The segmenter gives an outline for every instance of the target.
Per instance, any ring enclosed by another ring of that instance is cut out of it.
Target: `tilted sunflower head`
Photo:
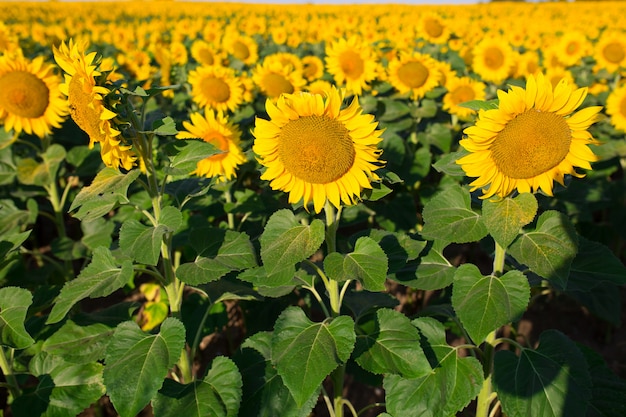
[[[553,88],[550,81],[540,73],[536,76],[528,76],[526,89],[512,85],[507,92],[498,90],[499,108],[480,111],[475,125],[464,129],[465,137],[459,144],[470,153],[456,161],[469,177],[477,177],[471,184],[472,190],[483,188],[482,199],[494,196],[505,197],[515,191],[520,193],[541,191],[549,196],[553,196],[553,180],[563,185],[565,175],[580,177],[585,175],[577,172],[575,168],[592,169],[590,163],[599,160],[587,145],[599,143],[587,130],[592,124],[600,120],[600,106],[588,107],[573,113],[582,103],[587,94],[587,88],[577,88],[564,79]]]

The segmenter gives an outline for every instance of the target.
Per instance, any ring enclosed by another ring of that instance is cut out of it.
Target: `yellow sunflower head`
[[[520,193],[542,191],[549,196],[553,196],[553,180],[563,185],[564,175],[585,176],[576,172],[575,167],[591,169],[590,163],[597,160],[596,155],[589,149],[588,144],[599,144],[586,129],[600,119],[600,106],[589,107],[571,114],[583,101],[587,94],[587,88],[575,88],[564,79],[553,89],[551,82],[540,73],[536,76],[528,76],[525,89],[512,85],[507,92],[498,90],[499,108],[480,111],[475,125],[464,129],[465,137],[459,144],[470,153],[456,161],[469,177],[478,177],[470,184],[473,190],[483,188],[483,198],[494,196],[505,197],[516,190]]]
[[[270,100],[266,100],[266,110],[271,120],[257,118],[253,134],[255,138],[253,149],[259,161],[266,169],[260,178],[269,181],[271,189],[289,192],[289,203],[302,201],[305,207],[312,201],[315,213],[319,213],[327,201],[338,208],[341,204],[352,205],[358,200],[363,189],[371,187],[371,180],[380,180],[375,171],[382,165],[379,159],[381,151],[377,146],[381,139],[382,130],[377,130],[377,123],[371,115],[363,114],[356,96],[347,108],[341,108],[345,92],[333,87],[323,95],[304,92],[282,95],[275,104]]]
[[[412,100],[417,100],[436,87],[440,84],[441,75],[439,71],[437,61],[429,55],[416,52],[412,53],[408,53],[403,51],[399,57],[389,62],[387,73],[387,80],[401,93],[410,93]]]
[[[193,173],[199,176],[204,176],[209,178],[216,177],[217,182],[223,182],[236,177],[236,170],[238,166],[246,162],[246,158],[241,148],[240,139],[241,133],[237,126],[233,124],[221,113],[216,113],[211,110],[207,110],[205,115],[198,113],[192,113],[190,116],[191,122],[183,121],[183,125],[186,130],[178,133],[176,137],[180,139],[187,139],[198,138],[214,145],[220,152],[210,156],[198,162],[196,170]]]
[[[308,82],[312,82],[319,79],[323,76],[324,72],[324,64],[322,60],[318,57],[314,55],[309,55],[302,58],[303,70],[303,74]]]
[[[93,147],[95,143],[99,143],[102,160],[106,166],[116,168],[122,167],[127,170],[131,169],[135,164],[137,157],[131,146],[123,142],[119,131],[115,128],[113,120],[117,115],[114,111],[105,105],[105,96],[111,92],[107,87],[108,79],[102,79],[102,74],[96,62],[96,52],[85,54],[86,43],[75,44],[71,39],[67,45],[63,41],[59,47],[53,47],[54,56],[57,63],[65,71],[65,83],[61,85],[61,90],[67,97],[71,117],[80,129],[87,133],[90,139],[90,147]]]
[[[624,131],[626,131],[626,84],[622,84],[621,86],[611,91],[606,100],[606,111],[610,118],[611,124],[617,129]]]
[[[375,53],[370,45],[362,41],[357,36],[351,36],[349,39],[341,38],[331,43],[326,52],[326,66],[329,73],[333,76],[335,81],[338,85],[345,86],[348,93],[359,95],[365,90],[370,88],[369,83],[377,77],[379,64]]]
[[[216,65],[210,66],[201,66],[189,72],[188,81],[192,89],[191,94],[194,101],[200,106],[224,112],[230,111],[234,111],[243,103],[243,87],[233,68]]]
[[[438,13],[431,11],[432,12],[427,12],[422,15],[418,24],[418,30],[417,35],[431,43],[440,44],[446,43],[451,34],[450,28],[446,24],[442,17]]]
[[[626,66],[626,40],[624,39],[622,31],[604,31],[595,46],[593,58],[594,57],[596,61],[595,70],[605,69],[610,72],[614,72]]]
[[[198,64],[206,66],[218,65],[222,65],[223,58],[222,54],[213,46],[209,43],[201,39],[198,39],[193,42],[191,46],[190,51],[192,57]]]
[[[300,91],[306,83],[301,72],[294,69],[292,65],[286,65],[277,60],[267,60],[255,67],[252,72],[252,78],[254,82],[265,96],[276,101],[281,94],[291,94]]]
[[[3,55],[0,59],[0,117],[7,132],[12,130],[17,134],[24,132],[35,135],[42,138],[51,133],[52,128],[59,128],[68,114],[68,105],[60,89],[61,79],[54,71],[54,65],[45,62],[43,55],[31,60],[24,57],[21,53]]]
[[[476,73],[485,81],[500,84],[510,75],[515,63],[513,49],[506,38],[495,36],[489,36],[480,41],[472,50],[472,70]]]
[[[257,62],[259,57],[258,52],[258,45],[252,37],[229,32],[224,35],[223,44],[223,50],[229,55],[247,65],[253,65]]]
[[[483,82],[471,79],[470,77],[454,77],[448,80],[447,87],[447,92],[443,98],[443,110],[448,111],[450,114],[455,115],[461,120],[468,121],[475,111],[469,108],[460,106],[463,103],[474,100],[485,100],[486,94],[486,86]]]

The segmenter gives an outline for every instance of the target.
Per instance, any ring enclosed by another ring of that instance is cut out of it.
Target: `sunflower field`
[[[162,1],[0,3],[0,396],[0,417],[164,417],[451,416],[622,417],[626,415],[626,313],[626,177],[626,4],[621,2],[491,3],[467,6],[351,5],[284,5]]]

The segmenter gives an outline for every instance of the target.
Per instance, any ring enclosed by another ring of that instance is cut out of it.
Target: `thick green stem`
[[[44,187],[48,193],[48,199],[51,203],[54,214],[54,219],[58,235],[60,239],[65,239],[67,236],[65,225],[64,210],[65,201],[67,196],[67,192],[69,188],[69,182],[62,196],[60,196],[56,182],[52,182],[52,183]],[[66,280],[74,278],[74,273],[71,262],[66,258],[64,261],[64,273],[66,276]]]
[[[11,364],[5,354],[4,347],[0,347],[0,368],[7,382],[8,388],[13,400],[21,395],[21,391],[19,385],[15,376],[13,372]]]
[[[492,379],[496,336],[497,328],[487,335],[484,342],[483,353],[483,367],[485,378],[477,399],[477,404],[476,417],[489,417],[489,413],[492,403],[495,398],[495,393],[493,392]],[[506,250],[496,242],[493,269],[493,276],[502,276],[504,269],[504,265]]]

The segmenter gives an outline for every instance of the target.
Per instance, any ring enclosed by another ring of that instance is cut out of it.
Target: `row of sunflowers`
[[[76,415],[96,402],[111,415],[135,417],[151,406],[156,416],[176,416],[194,408],[199,415],[324,415],[324,403],[333,417],[362,406],[366,415],[386,406],[385,416],[414,416],[422,406],[434,415],[457,415],[473,401],[477,416],[497,415],[499,406],[511,417],[536,414],[536,403],[560,395],[554,415],[584,416],[588,403],[608,409],[588,377],[544,375],[531,356],[540,349],[559,372],[567,365],[590,373],[593,360],[560,333],[548,333],[536,351],[538,335],[525,335],[516,327],[525,310],[566,295],[609,326],[619,327],[626,241],[623,174],[626,158],[626,4],[619,2],[492,3],[469,5],[287,5],[162,1],[0,3],[0,259],[0,356],[0,367],[5,377],[12,416]],[[531,353],[527,364],[537,384],[510,378],[512,353]],[[368,399],[342,389],[349,373],[365,378]],[[614,394],[626,405],[624,382],[608,378]],[[511,392],[545,384],[545,391]],[[495,338],[504,327],[513,338]],[[450,334],[459,344],[447,345]]]

